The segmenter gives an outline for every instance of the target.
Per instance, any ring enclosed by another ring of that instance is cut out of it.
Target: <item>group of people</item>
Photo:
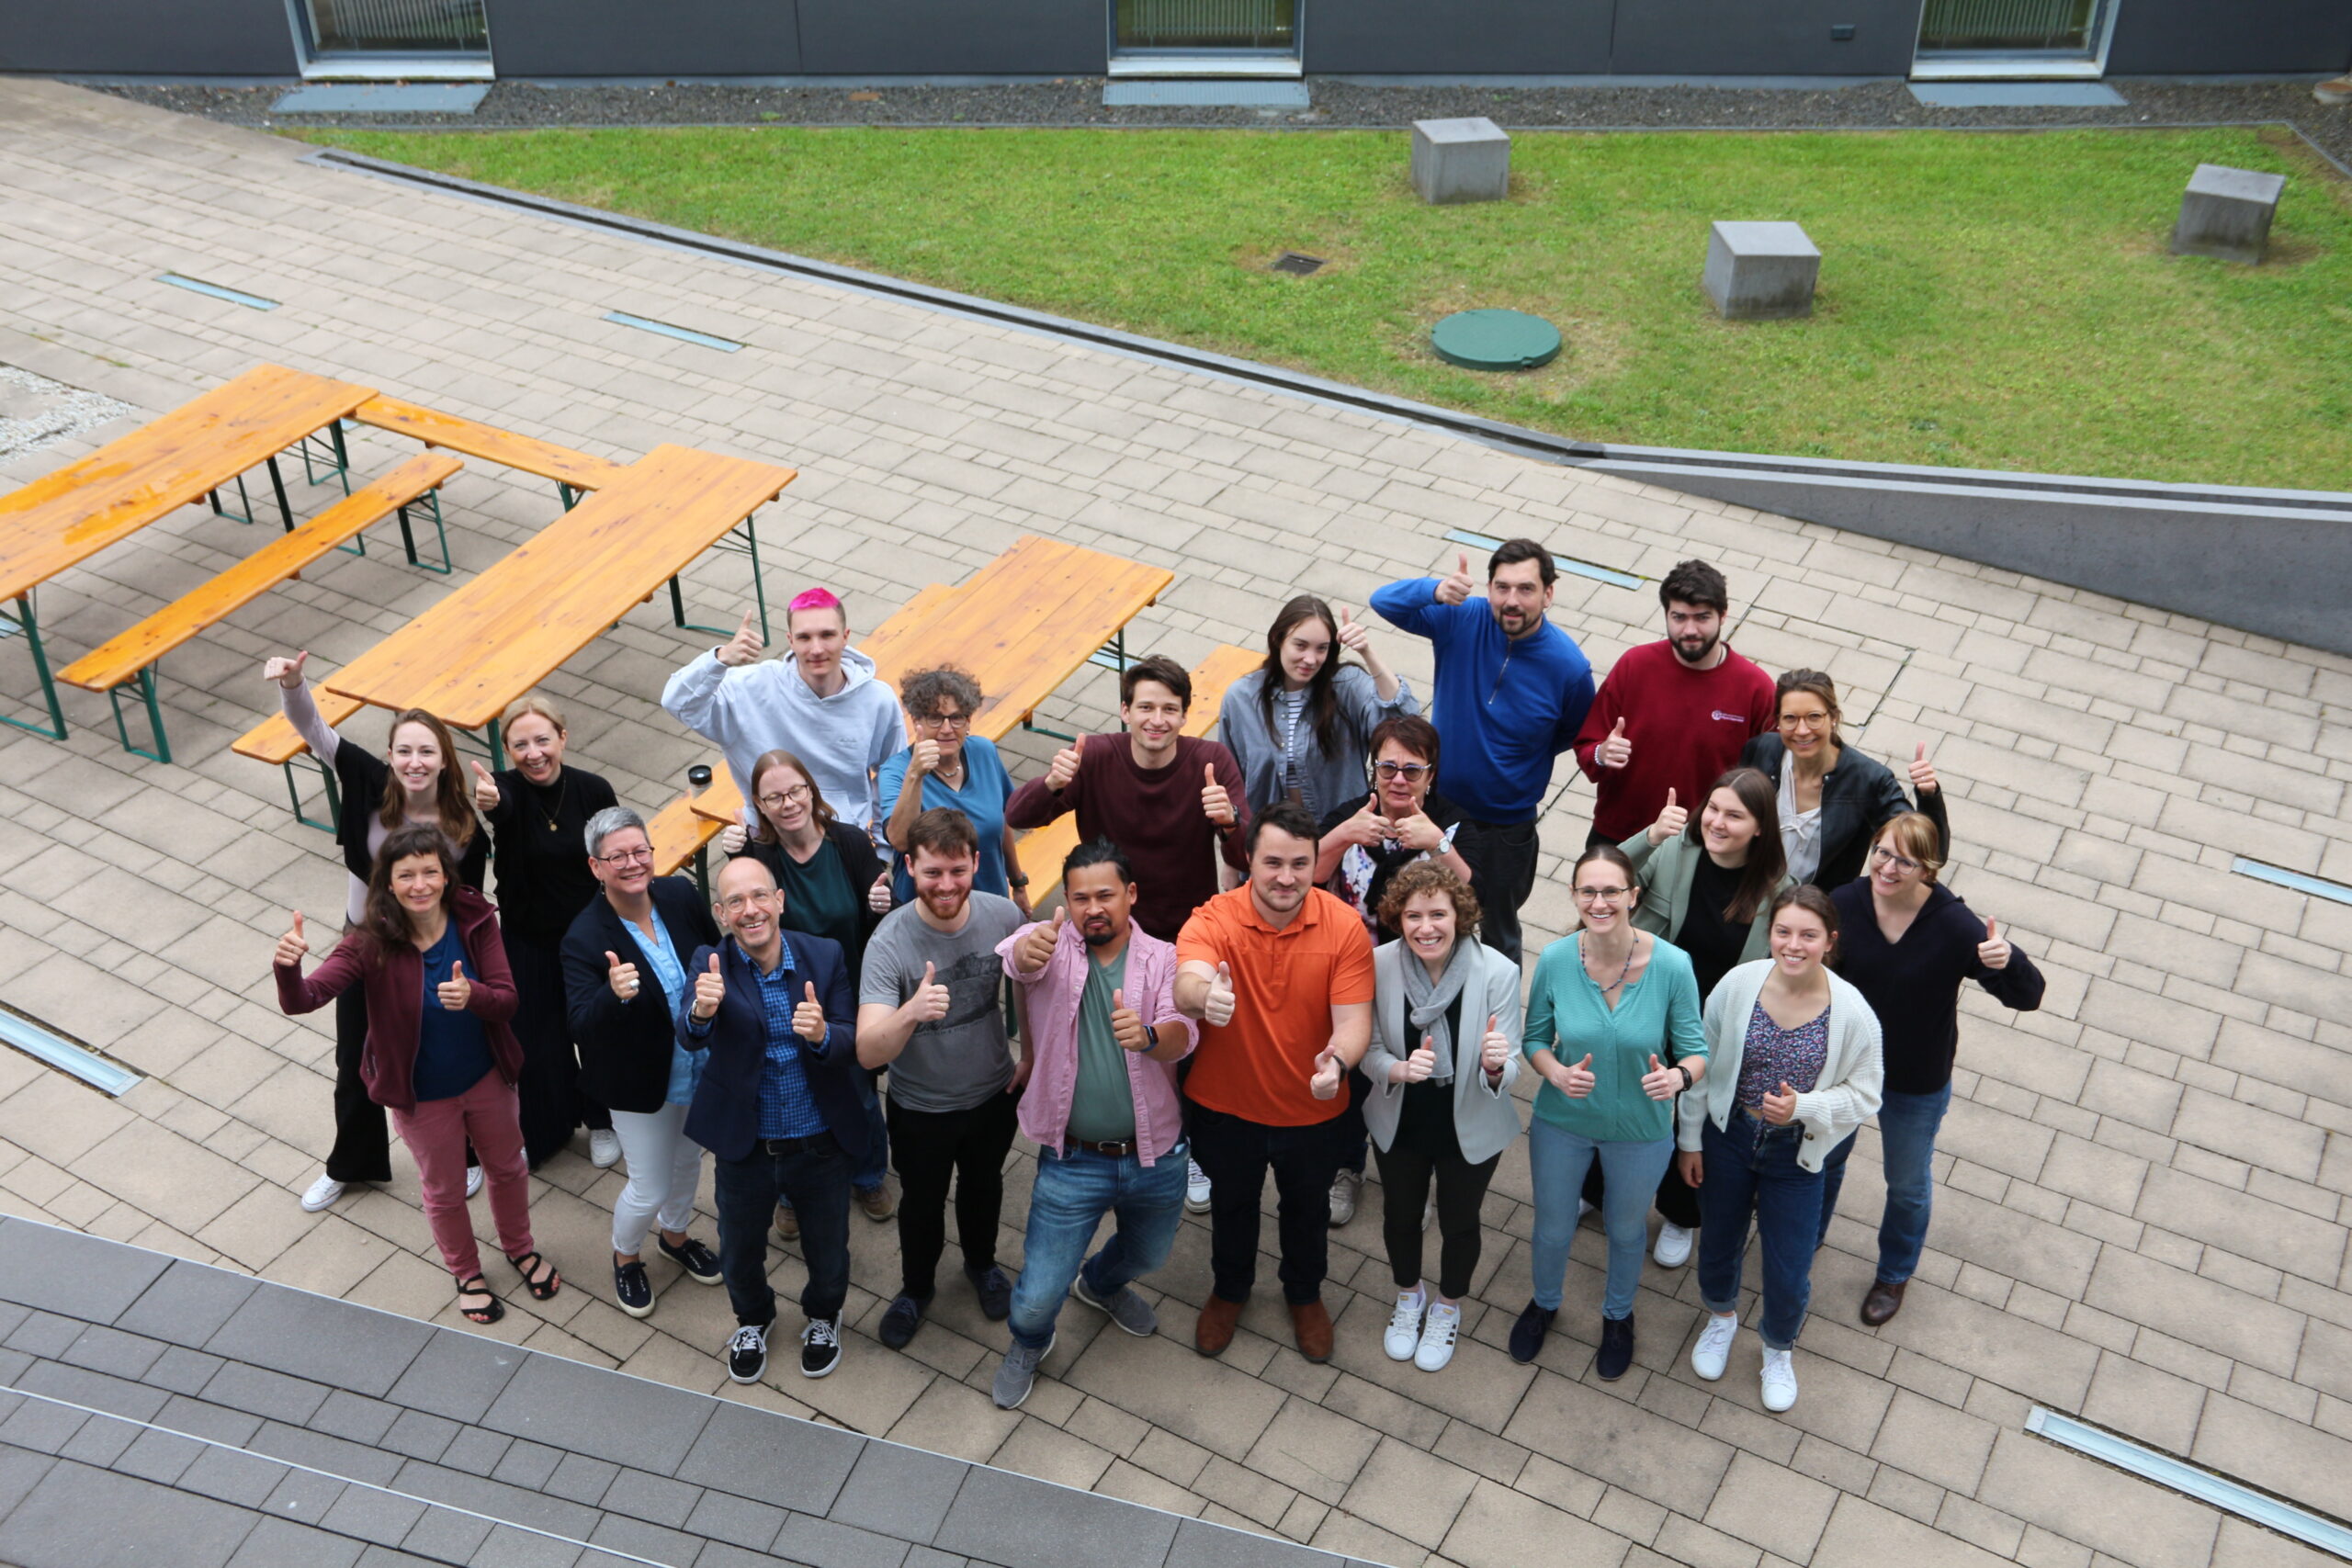
[[[1157,1316],[1134,1282],[1165,1264],[1184,1210],[1208,1213],[1213,1284],[1193,1330],[1203,1356],[1225,1352],[1255,1282],[1265,1177],[1275,1183],[1280,1284],[1301,1355],[1327,1360],[1335,1331],[1322,1297],[1330,1228],[1351,1221],[1374,1160],[1396,1296],[1383,1348],[1430,1372],[1448,1364],[1482,1248],[1481,1202],[1502,1153],[1525,1134],[1535,1194],[1529,1302],[1510,1332],[1510,1354],[1532,1361],[1563,1304],[1573,1231],[1597,1206],[1608,1244],[1596,1375],[1627,1371],[1643,1263],[1697,1264],[1706,1316],[1690,1358],[1701,1378],[1723,1377],[1736,1338],[1743,1258],[1760,1235],[1762,1402],[1782,1411],[1797,1397],[1792,1353],[1857,1127],[1878,1117],[1887,1191],[1865,1325],[1897,1313],[1929,1224],[1933,1142],[1950,1098],[1960,987],[1973,979],[2011,1009],[2039,1006],[2040,973],[1938,880],[1950,849],[1944,797],[1922,744],[1901,779],[1843,739],[1835,684],[1816,671],[1770,677],[1724,641],[1728,585],[1708,563],[1683,561],[1659,584],[1667,637],[1625,653],[1599,687],[1577,643],[1548,619],[1556,568],[1539,543],[1507,541],[1486,566],[1379,589],[1371,612],[1433,645],[1431,716],[1349,612],[1301,595],[1274,619],[1263,665],[1224,693],[1216,740],[1186,735],[1191,678],[1164,656],[1125,667],[1118,732],[1077,740],[1022,785],[972,725],[986,694],[960,670],[919,671],[892,691],[851,643],[847,608],[822,588],[790,602],[788,652],[769,661],[752,620],[670,679],[662,705],[723,750],[747,802],[709,887],[655,874],[649,829],[602,779],[565,764],[563,716],[532,696],[502,721],[514,767],[461,780],[449,731],[428,713],[396,714],[384,756],[345,743],[318,717],[297,655],[267,661],[288,717],[342,784],[338,840],[353,879],[341,942],[312,973],[300,913],[276,953],[285,1009],[336,1008],[336,1141],[306,1208],[390,1175],[386,1112],[419,1165],[426,1213],[467,1318],[496,1322],[466,1204],[486,1184],[500,1247],[538,1300],[561,1287],[530,1237],[526,1173],[585,1125],[628,1163],[612,1233],[615,1299],[636,1316],[656,1308],[646,1241],[695,1281],[726,1286],[739,1325],[722,1354],[737,1382],[763,1377],[778,1308],[767,1272],[771,1230],[802,1253],[800,1371],[820,1378],[839,1363],[852,1207],[898,1224],[900,1277],[875,1332],[903,1348],[933,1306],[952,1198],[963,1272],[985,1317],[1008,1324],[996,1403],[1026,1399],[1067,1297],[1143,1336]],[[1518,917],[1539,874],[1538,819],[1557,756],[1569,750],[1596,788],[1591,837],[1566,873],[1577,926],[1525,967]],[[1050,916],[1033,910],[1016,835],[1074,811],[1078,834]],[[1017,1281],[997,1262],[1004,1169],[1017,1132],[1039,1150]],[[718,1252],[690,1234],[705,1155],[713,1165]],[[1516,1080],[1539,1079],[1526,1120]]]

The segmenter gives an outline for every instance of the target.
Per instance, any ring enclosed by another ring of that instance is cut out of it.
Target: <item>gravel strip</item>
[[[1514,129],[1753,129],[2033,128],[2076,125],[2166,125],[2288,121],[2342,163],[2352,165],[2352,108],[2318,105],[2303,81],[2212,86],[2122,79],[2110,82],[2130,101],[2126,106],[2082,108],[1937,108],[1919,104],[1901,83],[1879,81],[1825,90],[1666,87],[1509,88],[1479,86],[1372,86],[1329,78],[1309,78],[1313,107],[1304,111],[1246,108],[1104,107],[1101,78],[1069,78],[1052,82],[971,86],[793,87],[676,85],[651,87],[560,86],[496,82],[474,115],[270,115],[284,87],[105,85],[99,91],[229,123],[272,127],[359,127],[390,130],[758,124],[825,125],[1103,127],[1401,128],[1419,118],[1484,115]]]

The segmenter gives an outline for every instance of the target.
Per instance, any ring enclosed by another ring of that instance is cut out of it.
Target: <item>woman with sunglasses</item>
[[[912,744],[883,763],[876,778],[877,817],[889,845],[902,856],[914,821],[926,810],[944,807],[961,811],[971,820],[980,839],[979,865],[972,882],[975,890],[1012,898],[1025,919],[1030,913],[1029,879],[1020,869],[1014,835],[1005,823],[1003,811],[1014,790],[996,748],[990,740],[971,734],[972,722],[985,698],[978,682],[961,670],[944,666],[910,673],[900,685],[900,700],[915,736]],[[902,866],[894,867],[893,886],[898,901],[910,899],[914,893]]]
[[[1882,829],[1870,852],[1868,879],[1841,886],[1830,895],[1842,928],[1838,970],[1877,1013],[1884,1036],[1885,1084],[1877,1117],[1887,1193],[1879,1232],[1876,1273],[1860,1306],[1860,1321],[1874,1328],[1895,1315],[1924,1245],[1930,1217],[1935,1139],[1951,1100],[1960,988],[1971,979],[2013,1011],[2036,1010],[2043,999],[2045,979],[2025,953],[2012,947],[1995,920],[1981,918],[1938,881],[1942,852],[1936,823],[1917,813],[1898,816]],[[1854,1140],[1848,1138],[1829,1153],[1817,1235],[1826,1237]]]
[[[1385,718],[1417,713],[1419,705],[1405,682],[1379,660],[1366,629],[1315,595],[1300,595],[1284,605],[1269,629],[1265,662],[1227,687],[1219,707],[1220,737],[1243,770],[1247,803],[1253,814],[1284,799],[1302,806],[1319,822],[1359,790],[1361,763],[1376,727]],[[1342,663],[1342,653],[1354,653],[1362,665]]]
[[[1863,875],[1864,856],[1878,829],[1898,814],[1915,809],[1928,818],[1939,830],[1939,854],[1948,853],[1949,831],[1945,801],[1923,741],[1907,768],[1917,807],[1886,766],[1844,745],[1839,731],[1841,716],[1832,678],[1819,671],[1800,669],[1781,675],[1776,684],[1777,733],[1756,737],[1743,748],[1740,763],[1761,771],[1775,785],[1780,829],[1789,874],[1794,881],[1833,889]]]

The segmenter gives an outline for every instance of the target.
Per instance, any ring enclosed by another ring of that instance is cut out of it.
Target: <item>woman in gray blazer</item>
[[[1519,1070],[1522,1010],[1519,965],[1477,941],[1479,905],[1470,888],[1442,864],[1424,861],[1399,871],[1386,886],[1377,918],[1401,937],[1374,950],[1374,1030],[1361,1068],[1373,1086],[1362,1107],[1383,1177],[1385,1239],[1399,1294],[1383,1342],[1388,1357],[1435,1372],[1451,1359],[1460,1323],[1460,1300],[1467,1292],[1480,1254],[1480,1205],[1503,1149],[1523,1131],[1510,1090]],[[1434,1297],[1422,1276],[1422,1215],[1434,1179],[1442,1264]]]

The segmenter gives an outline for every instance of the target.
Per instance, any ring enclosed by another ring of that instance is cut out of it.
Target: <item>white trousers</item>
[[[613,1247],[617,1255],[633,1256],[639,1252],[652,1225],[657,1224],[665,1232],[684,1232],[692,1220],[705,1149],[683,1134],[687,1106],[672,1103],[650,1114],[612,1111],[611,1118],[626,1160],[627,1184],[614,1205]]]

